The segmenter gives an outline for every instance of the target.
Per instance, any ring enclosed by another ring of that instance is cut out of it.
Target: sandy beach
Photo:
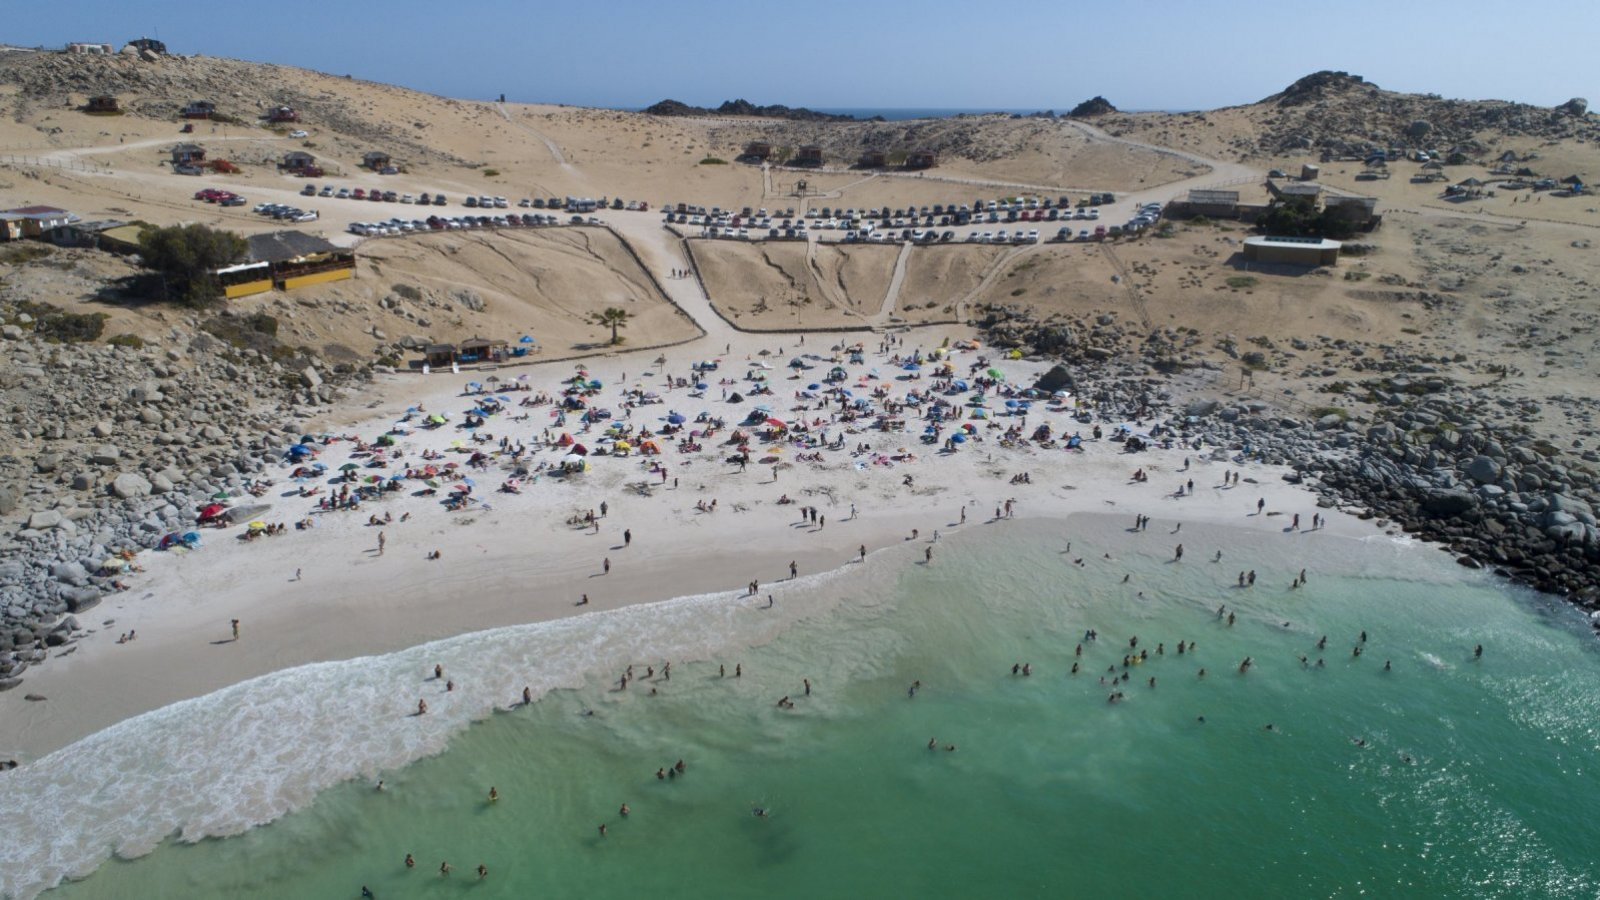
[[[583,476],[527,483],[516,496],[495,490],[507,476],[494,468],[476,474],[475,505],[455,513],[406,489],[356,511],[311,514],[316,527],[244,542],[244,526],[204,530],[201,550],[142,553],[144,572],[90,615],[94,630],[80,652],[39,669],[29,688],[50,700],[31,704],[12,694],[0,699],[14,728],[3,752],[31,760],[133,715],[291,666],[388,652],[465,632],[576,615],[685,595],[725,592],[730,603],[765,603],[769,593],[781,599],[791,560],[803,576],[854,563],[861,547],[918,562],[937,533],[966,528],[1025,528],[1028,518],[1058,518],[1090,511],[1152,516],[1150,530],[1172,531],[1179,522],[1205,522],[1282,532],[1298,512],[1303,525],[1284,539],[1307,540],[1316,498],[1283,482],[1273,467],[1211,461],[1210,452],[1176,449],[1126,453],[1121,442],[1087,439],[1083,452],[999,447],[997,433],[945,455],[917,440],[922,427],[912,419],[906,433],[874,431],[866,421],[847,437],[887,454],[909,449],[916,461],[859,467],[848,451],[824,451],[823,463],[795,462],[787,447],[775,481],[772,465],[751,464],[744,472],[722,461],[732,450],[708,444],[702,453],[680,453],[668,443],[662,457],[596,456]],[[796,336],[740,337],[730,353],[699,352],[705,342],[668,353],[666,367],[653,366],[655,351],[616,354],[584,364],[592,379],[659,390],[663,403],[634,408],[632,422],[659,427],[670,409],[692,418],[702,409],[737,422],[758,398],[739,404],[665,388],[662,371],[684,376],[701,357],[722,360],[716,376],[739,378],[770,357],[775,396],[760,398],[782,414],[818,372],[792,377],[780,366],[799,350],[822,350],[859,337],[809,334],[802,349]],[[485,374],[393,376],[357,409],[307,425],[307,430],[377,439],[413,405],[450,413],[454,423],[475,402],[462,391]],[[266,522],[293,522],[311,513],[316,500],[278,494],[298,491],[287,462],[262,500],[274,503]],[[526,373],[531,390],[557,393],[573,363],[499,369],[508,380]],[[542,406],[524,423],[493,416],[482,430],[515,440],[531,440],[551,421]],[[407,455],[448,450],[466,434],[450,427],[400,438]],[[1038,362],[996,362],[1017,385],[1028,385],[1045,367]],[[1333,534],[1377,534],[1371,523],[1333,514],[1327,527]],[[356,445],[337,441],[320,459],[335,474]],[[567,520],[606,503],[598,532]],[[896,372],[870,347],[866,362],[849,370]],[[816,506],[826,525],[800,524],[799,507]],[[645,470],[654,458],[665,464],[677,488]],[[915,352],[923,335],[912,333],[889,354]],[[1061,414],[1043,415],[1052,425],[1089,431]],[[928,383],[889,380],[893,396]],[[1242,473],[1243,484],[1222,487],[1224,469]],[[971,351],[953,357],[960,371],[982,353]],[[655,483],[650,497],[628,489],[641,482]],[[394,517],[386,526],[367,525],[373,513]],[[751,579],[761,583],[757,597],[744,596]],[[397,686],[397,710],[413,700]],[[993,515],[1014,499],[1013,518]],[[695,505],[714,501],[718,511],[702,514]],[[239,640],[231,639],[231,619],[241,621]],[[546,450],[534,458],[551,462],[560,451]],[[610,402],[620,393],[609,386],[599,398]],[[118,637],[131,630],[137,639],[118,646]],[[1026,473],[1032,484],[1012,484],[1011,477]],[[1174,494],[1191,479],[1195,493]],[[1141,468],[1149,481],[1129,480]],[[1209,558],[1213,548],[1189,548]]]

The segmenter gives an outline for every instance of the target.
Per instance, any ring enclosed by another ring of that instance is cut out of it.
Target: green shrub
[[[35,326],[35,333],[50,343],[70,343],[97,341],[103,333],[105,324],[109,317],[103,313],[80,314],[59,311],[48,315],[36,317]]]
[[[54,252],[54,248],[46,244],[29,242],[10,244],[0,248],[0,264],[9,265],[19,265],[50,257]]]
[[[1226,279],[1227,286],[1234,289],[1246,289],[1255,287],[1259,283],[1258,279],[1253,276],[1232,276]]]
[[[487,168],[482,171],[483,176],[492,178],[497,177],[501,174],[499,170],[490,168]]]
[[[128,347],[135,349],[142,349],[145,345],[143,339],[136,335],[124,333],[112,337],[107,339],[106,343],[113,346]]]
[[[174,300],[185,306],[203,308],[220,303],[224,297],[222,286],[214,274],[214,270],[233,264],[245,256],[249,246],[240,235],[196,224],[145,230],[140,235],[141,255],[147,267],[161,273],[160,283],[163,299]]]
[[[727,165],[726,161],[720,158],[708,156],[699,161],[699,165]]]

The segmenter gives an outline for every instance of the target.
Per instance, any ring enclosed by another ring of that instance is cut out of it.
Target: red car
[[[361,200],[366,198],[366,193],[364,189],[358,187],[352,190],[351,195],[352,199]]]

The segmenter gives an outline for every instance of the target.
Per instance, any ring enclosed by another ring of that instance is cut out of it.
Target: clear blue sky
[[[833,0],[772,3],[718,0],[369,0],[330,0],[307,4],[211,0],[188,4],[145,0],[1,0],[0,42],[53,46],[76,40],[121,43],[144,34],[161,37],[175,53],[198,53],[296,65],[454,96],[606,106],[642,106],[666,97],[709,106],[729,98],[819,107],[921,107],[1063,109],[1098,93],[1126,109],[1194,109],[1253,102],[1316,69],[1342,69],[1391,89],[1554,105],[1578,95],[1600,102],[1599,3],[1594,0],[1354,0],[1314,4],[1242,0]]]

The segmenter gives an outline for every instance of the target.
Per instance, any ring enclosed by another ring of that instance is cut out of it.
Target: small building
[[[84,111],[91,114],[121,114],[117,98],[112,95],[102,94],[89,97],[84,107]]]
[[[80,222],[79,217],[65,210],[47,206],[30,206],[1,211],[15,224],[14,230],[17,238],[43,238],[56,229]]]
[[[752,141],[746,144],[740,158],[752,162],[766,162],[773,156],[773,148],[770,142],[764,141]]]
[[[47,234],[48,239],[57,246],[68,247],[99,247],[100,237],[106,232],[116,228],[127,227],[127,223],[117,220],[98,220],[89,222],[73,222],[56,227]]]
[[[790,165],[810,167],[819,167],[823,165],[825,155],[820,145],[802,145],[790,161]]]
[[[462,363],[483,362],[500,362],[509,356],[509,344],[506,340],[475,337],[462,342],[459,346],[458,359]]]
[[[285,153],[279,168],[293,172],[302,172],[316,166],[316,159],[312,154],[299,150]]]
[[[1303,164],[1300,177],[1304,181],[1314,181],[1318,179],[1320,175],[1320,169],[1317,165],[1311,164]]]
[[[196,144],[190,143],[180,143],[170,150],[171,163],[174,167],[182,165],[196,165],[205,161],[206,157],[206,152],[204,148]]]
[[[1243,258],[1251,262],[1316,267],[1336,264],[1342,243],[1324,238],[1306,237],[1250,236],[1245,239],[1243,249]]]
[[[203,100],[193,100],[182,110],[182,117],[188,119],[210,119],[217,112],[214,102]]]
[[[423,349],[424,359],[424,365],[437,368],[449,366],[457,361],[457,350],[453,344],[443,343],[427,344]]]
[[[363,155],[363,165],[370,170],[375,171],[379,171],[391,165],[391,159],[390,155],[381,151],[369,151]]]
[[[1268,181],[1268,190],[1276,198],[1287,201],[1296,200],[1302,200],[1315,204],[1322,194],[1322,187],[1318,184],[1301,182],[1287,183],[1280,183]]]
[[[277,107],[268,112],[266,117],[270,123],[295,123],[300,121],[300,117],[297,111],[291,107],[286,105]]]
[[[116,54],[113,45],[106,43],[93,43],[73,42],[65,45],[64,53],[74,55],[99,55],[108,56]]]
[[[19,214],[8,212],[0,212],[0,242],[8,242],[23,239],[23,224],[25,217]]]
[[[149,52],[164,55],[168,53],[167,47],[162,41],[145,37],[129,41],[127,46],[134,49],[137,52]]]
[[[937,154],[931,151],[921,150],[907,153],[903,165],[905,169],[917,170],[935,167],[938,163]]]
[[[873,150],[863,151],[857,162],[857,167],[866,169],[875,168],[882,168],[887,165],[887,156],[883,151]]]
[[[356,265],[354,251],[337,246],[322,238],[296,231],[281,231],[263,235],[252,235],[247,238],[250,261],[267,264],[272,285],[281,290],[291,290],[298,287],[352,278]]]
[[[1195,189],[1189,191],[1182,212],[1189,216],[1203,216],[1211,218],[1237,218],[1240,196],[1238,191]]]

